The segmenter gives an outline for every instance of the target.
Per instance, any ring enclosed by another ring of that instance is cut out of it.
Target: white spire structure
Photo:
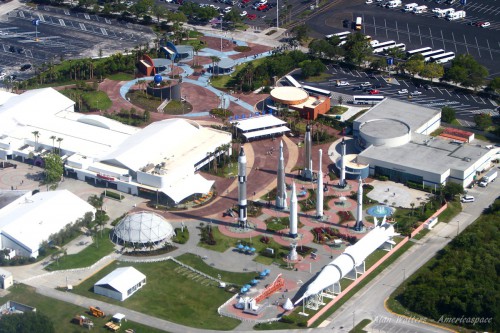
[[[317,178],[317,189],[316,196],[317,194],[316,203],[316,214],[317,218],[322,218],[323,216],[323,194],[324,196],[323,187],[323,183],[322,162],[322,149],[319,149],[319,162]]]
[[[286,200],[287,196],[286,192],[285,173],[285,168],[283,152],[283,141],[280,142],[280,152],[278,164],[277,179],[277,184],[276,205],[277,209],[287,209],[287,204]]]
[[[296,238],[297,236],[298,217],[297,204],[297,199],[295,181],[292,185],[292,190],[290,207],[289,226],[289,236],[292,238]]]
[[[311,128],[312,127],[308,124],[306,127],[305,142],[305,155],[304,168],[302,172],[302,177],[306,180],[311,180],[311,182],[313,178],[312,169],[312,158],[311,153],[312,149]]]
[[[240,227],[247,228],[247,197],[246,184],[247,180],[246,173],[246,162],[247,164],[246,157],[242,146],[238,158],[238,194],[239,216],[238,221]]]
[[[362,219],[363,219],[362,213],[363,189],[363,185],[361,176],[359,176],[359,178],[358,182],[359,186],[357,196],[357,212],[356,219],[355,230],[358,231],[362,229],[363,225]]]
[[[345,179],[345,163],[346,147],[345,138],[343,138],[341,144],[341,166],[340,175],[339,186],[344,187],[346,182]]]

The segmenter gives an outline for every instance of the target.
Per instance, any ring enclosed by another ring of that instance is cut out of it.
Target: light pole
[[[278,30],[279,26],[279,0],[277,0],[276,7],[277,8],[276,11],[276,16],[277,14],[276,21],[276,27]]]

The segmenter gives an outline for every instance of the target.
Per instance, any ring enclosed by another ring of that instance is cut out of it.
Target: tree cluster
[[[410,310],[428,317],[440,322],[446,322],[445,318],[482,318],[481,322],[474,323],[470,320],[462,320],[458,325],[476,330],[493,332],[500,330],[500,310],[498,306],[500,299],[499,286],[500,266],[498,260],[500,256],[500,198],[497,198],[481,217],[458,236],[448,245],[426,266],[419,271],[409,282],[405,289],[397,298],[401,303]]]
[[[428,78],[432,80],[437,78],[441,78],[444,74],[444,69],[442,65],[432,62],[425,62],[424,57],[420,54],[418,54],[413,56],[402,66],[404,70],[414,76],[418,74],[422,77]]]
[[[26,312],[21,314],[15,314],[2,316],[0,323],[0,333],[30,333],[34,332],[41,333],[54,333],[55,329],[53,324],[50,318],[39,312]]]
[[[483,66],[478,63],[471,55],[467,54],[460,54],[452,61],[451,66],[445,73],[444,77],[445,79],[453,82],[458,83],[466,87],[471,87],[476,90],[481,87],[485,83],[485,79],[488,75],[488,70]]]

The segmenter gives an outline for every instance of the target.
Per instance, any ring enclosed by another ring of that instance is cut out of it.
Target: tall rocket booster
[[[359,187],[357,195],[357,211],[355,228],[353,228],[357,231],[361,230],[363,226],[362,218],[362,210],[363,190],[363,185],[362,180],[360,175],[358,182],[359,186]]]
[[[297,237],[298,215],[297,206],[297,202],[296,187],[294,182],[292,185],[292,190],[290,207],[290,211],[289,222],[290,222],[289,229],[289,235],[292,239]]]
[[[339,186],[344,187],[345,185],[345,164],[346,146],[345,140],[344,137],[341,143],[341,164],[340,177]]]
[[[247,164],[246,157],[242,146],[238,158],[238,197],[239,213],[239,217],[238,221],[240,227],[247,228],[247,195],[246,184],[247,180],[246,173],[246,162]]]
[[[302,177],[307,180],[311,180],[313,179],[312,168],[312,155],[311,157],[312,149],[311,128],[312,127],[308,124],[306,127],[305,142],[305,155],[304,168],[302,173]]]
[[[317,193],[316,207],[317,217],[320,218],[323,216],[323,197],[324,193],[323,188],[323,183],[322,162],[322,149],[319,149],[319,162],[318,171],[317,178],[318,176],[317,185],[317,190],[316,195]]]
[[[280,145],[280,152],[278,165],[277,178],[277,187],[276,204],[277,208],[282,209],[286,209],[287,207],[286,197],[287,197],[286,191],[285,176],[285,169],[283,151],[283,143],[281,140]]]

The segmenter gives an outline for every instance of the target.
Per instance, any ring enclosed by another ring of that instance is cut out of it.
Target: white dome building
[[[115,243],[119,243],[140,244],[144,245],[150,243],[156,244],[165,241],[169,242],[175,233],[172,225],[161,216],[152,212],[141,211],[141,212],[131,213],[122,219],[114,229],[112,238]]]

